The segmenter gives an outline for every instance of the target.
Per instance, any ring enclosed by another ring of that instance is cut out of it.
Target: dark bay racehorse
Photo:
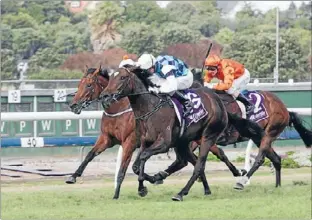
[[[153,155],[167,152],[169,148],[174,147],[177,155],[178,163],[181,164],[181,161],[191,161],[195,159],[194,155],[189,147],[190,141],[200,141],[199,155],[197,159],[193,174],[185,187],[175,196],[171,199],[178,201],[182,201],[184,195],[187,195],[191,187],[199,176],[202,178],[204,187],[205,194],[210,194],[210,190],[205,175],[205,165],[207,156],[212,147],[215,146],[218,139],[222,134],[228,125],[228,120],[232,121],[234,126],[243,133],[253,134],[260,137],[257,141],[261,140],[261,130],[258,126],[252,128],[247,125],[250,121],[237,118],[227,113],[225,108],[219,97],[211,89],[200,87],[196,92],[208,114],[198,121],[196,121],[187,128],[182,137],[179,137],[180,131],[180,124],[175,112],[171,105],[171,101],[167,97],[152,94],[147,90],[148,86],[152,84],[148,77],[149,75],[145,72],[135,68],[119,68],[110,78],[109,83],[102,94],[107,102],[116,101],[123,97],[128,96],[132,108],[136,119],[136,126],[138,134],[137,138],[141,141],[141,146],[140,151],[134,163],[134,170],[137,169],[136,174],[139,169],[139,192],[142,196],[146,195],[147,190],[143,183],[144,180],[155,181],[155,179],[144,173],[144,167],[147,160]]]
[[[103,107],[105,110],[102,117],[101,124],[101,133],[98,138],[95,145],[87,155],[82,163],[72,176],[67,179],[66,183],[76,183],[76,178],[81,176],[87,165],[93,158],[103,152],[108,148],[112,147],[116,144],[121,144],[122,148],[123,148],[122,161],[118,174],[117,185],[115,192],[114,199],[119,197],[120,188],[134,151],[137,148],[135,134],[135,120],[128,98],[124,98],[116,103],[113,103],[108,109],[104,102],[102,102]],[[78,115],[85,108],[89,106],[92,101],[97,101],[101,93],[108,84],[109,75],[106,69],[87,68],[85,73],[78,86],[78,90],[74,97],[70,106],[71,110]],[[227,165],[232,172],[234,176],[240,176],[240,172],[228,159],[222,150],[215,145],[210,148],[211,152]],[[180,169],[187,165],[187,161],[179,158],[179,162],[175,161],[172,168],[168,172]],[[153,181],[162,180],[166,173],[163,172],[154,176]],[[195,162],[196,156],[192,155],[195,159],[190,161],[195,166]],[[136,172],[139,172],[135,169]]]
[[[272,161],[276,171],[276,187],[281,186],[281,159],[272,148],[272,143],[274,142],[287,126],[293,126],[299,134],[306,147],[311,147],[312,143],[312,131],[304,127],[301,118],[294,112],[289,112],[283,102],[275,95],[271,92],[267,91],[256,91],[249,94],[249,98],[254,98],[255,107],[262,113],[261,110],[266,109],[267,117],[257,122],[264,131],[264,136],[261,142],[254,142],[259,149],[258,155],[256,157],[253,165],[246,175],[237,184],[235,188],[238,189],[243,189],[244,185],[258,168],[263,164],[265,156]],[[215,91],[223,101],[226,107],[227,111],[235,114],[242,115],[242,113],[237,103],[232,96],[222,91]],[[203,86],[203,81],[201,73],[194,74],[194,79]],[[235,132],[230,132],[229,135],[235,135]],[[193,145],[194,150],[197,146]]]

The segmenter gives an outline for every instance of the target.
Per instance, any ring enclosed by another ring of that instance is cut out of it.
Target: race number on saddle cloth
[[[250,74],[248,70],[241,64],[233,60],[229,59],[222,59],[216,55],[211,55],[206,58],[205,63],[205,71],[204,82],[205,86],[218,90],[222,90],[233,96],[237,100],[242,102],[246,107],[247,114],[249,114],[253,111],[254,107],[253,103],[250,102],[240,91],[245,88],[250,81]],[[209,84],[214,77],[221,81],[215,85]]]
[[[190,88],[193,83],[193,75],[186,64],[184,62],[177,58],[169,55],[159,56],[156,58],[151,54],[143,54],[138,60],[137,65],[142,69],[148,71],[151,75],[149,78],[153,84],[157,85],[153,87],[149,87],[149,91],[155,93],[165,93],[170,95],[172,99],[179,119],[182,124],[185,118],[185,125],[190,125],[190,123],[195,122],[206,116],[207,112],[202,105],[200,97],[195,93],[190,90],[183,91]]]

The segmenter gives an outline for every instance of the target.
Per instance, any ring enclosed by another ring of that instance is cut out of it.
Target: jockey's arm
[[[166,80],[164,81],[159,89],[160,92],[163,93],[169,93],[177,90],[177,81],[174,72],[178,70],[176,70],[175,66],[170,65],[166,65],[161,69],[162,73],[165,77]]]
[[[215,85],[213,88],[217,90],[227,90],[231,88],[234,80],[234,69],[235,68],[227,66],[229,67],[227,67],[223,69],[224,77],[224,78],[223,82],[221,82]]]

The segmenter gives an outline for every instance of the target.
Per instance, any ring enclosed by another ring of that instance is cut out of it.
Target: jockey
[[[194,104],[178,90],[182,90],[190,88],[193,83],[193,76],[192,72],[188,68],[188,67],[184,62],[179,59],[169,55],[159,56],[156,58],[151,54],[144,54],[139,57],[137,64],[140,68],[146,70],[151,74],[150,79],[155,85],[159,86],[159,88],[155,87],[149,87],[149,92],[160,93],[167,93],[171,95],[176,95],[176,98],[183,104],[186,109],[184,115],[189,114]]]
[[[205,63],[205,70],[206,68],[204,79],[204,83],[206,87],[212,88],[216,90],[224,90],[246,106],[246,113],[249,114],[254,109],[254,105],[240,92],[250,81],[250,74],[248,70],[241,64],[233,60],[227,59],[222,59],[216,55],[211,55],[206,58]],[[214,77],[215,77],[222,81],[215,85],[209,84]]]
[[[122,60],[119,65],[119,69],[120,68],[124,67],[128,65],[129,66],[135,66],[136,64],[135,62],[126,55],[124,55]]]

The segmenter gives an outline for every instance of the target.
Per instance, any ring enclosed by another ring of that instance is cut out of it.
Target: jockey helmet
[[[131,59],[124,59],[120,62],[119,67],[120,68],[121,68],[127,65],[134,66],[137,64]]]
[[[205,61],[205,66],[208,67],[216,67],[220,64],[221,60],[221,58],[219,56],[215,55],[211,55],[207,57]]]
[[[149,69],[154,66],[156,61],[155,57],[151,54],[142,54],[139,58],[137,64],[140,68],[145,70]]]

